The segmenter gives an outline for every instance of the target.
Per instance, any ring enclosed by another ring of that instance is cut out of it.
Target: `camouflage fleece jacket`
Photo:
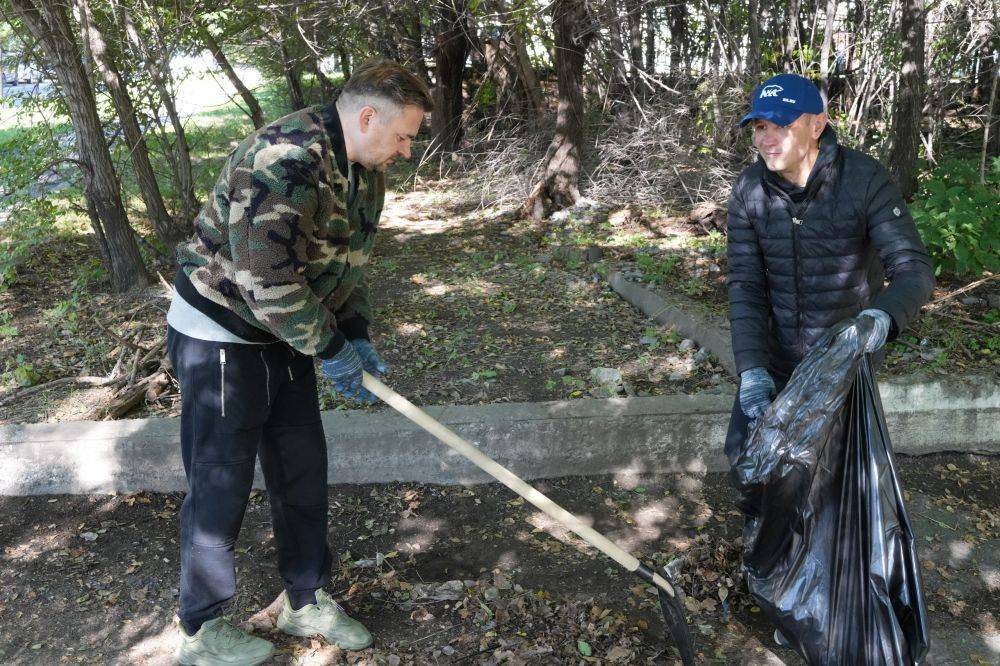
[[[251,342],[284,341],[302,353],[329,359],[350,339],[366,337],[371,315],[365,273],[384,199],[384,177],[347,161],[340,121],[334,104],[300,110],[265,126],[243,141],[229,156],[206,205],[194,222],[194,236],[176,248],[179,267],[175,287],[186,301],[237,336]]]

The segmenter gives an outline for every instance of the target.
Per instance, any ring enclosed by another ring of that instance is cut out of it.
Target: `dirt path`
[[[401,391],[426,404],[550,400],[584,396],[605,396],[609,393],[591,378],[592,369],[605,367],[621,372],[624,392],[644,395],[711,389],[729,381],[721,368],[665,331],[650,329],[649,319],[617,296],[593,269],[560,259],[556,252],[539,249],[539,240],[528,224],[476,210],[466,198],[412,192],[388,199],[370,278],[377,285],[375,333],[396,373],[392,379]]]
[[[374,649],[347,654],[318,642],[281,636],[262,612],[280,591],[266,495],[254,494],[237,548],[240,579],[232,617],[252,624],[281,649],[273,664],[427,664],[674,663],[654,605],[655,597],[634,578],[557,528],[551,537],[546,518],[496,485],[458,487],[394,484],[331,487],[329,539],[338,568],[333,589],[376,634]],[[177,513],[182,496],[143,494],[123,496],[0,498],[0,664],[169,664],[176,634]],[[733,495],[723,474],[636,477],[576,477],[542,482],[537,485],[568,508],[592,519],[596,528],[640,555],[662,563],[684,554],[692,563],[683,573],[691,625],[704,663],[754,664],[802,662],[773,645],[770,629],[746,597],[737,578],[741,519],[732,509]],[[964,456],[901,458],[901,475],[921,547],[936,664],[996,663],[1000,656],[1000,503],[1000,459]]]
[[[471,195],[453,187],[388,196],[369,275],[376,317],[371,333],[393,370],[392,383],[419,404],[466,404],[721,390],[730,380],[714,360],[670,331],[653,328],[646,317],[617,296],[592,269],[541,247],[529,226],[478,208]],[[22,268],[17,282],[0,296],[4,319],[0,321],[1,393],[5,395],[23,378],[35,383],[77,375],[104,376],[120,361],[126,372],[135,351],[109,334],[148,349],[165,336],[164,313],[169,304],[159,287],[129,298],[100,293],[102,283],[92,281],[93,257],[85,240],[62,239],[50,243]],[[108,400],[112,389],[64,386],[0,407],[0,423],[93,419],[96,408]],[[127,416],[175,416],[178,408],[176,384],[163,387]],[[337,408],[341,403],[327,390],[322,407]],[[611,381],[603,383],[591,374],[599,367]],[[166,281],[173,280],[168,269],[160,267]]]

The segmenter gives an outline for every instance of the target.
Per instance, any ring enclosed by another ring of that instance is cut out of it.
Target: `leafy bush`
[[[653,283],[658,285],[665,284],[670,277],[680,260],[680,255],[670,255],[664,260],[658,260],[647,254],[638,254],[636,260],[637,267],[643,274],[646,279]]]
[[[1000,158],[994,158],[986,186],[980,183],[977,165],[971,161],[953,160],[942,162],[923,183],[912,207],[912,213],[925,244],[935,263],[937,275],[943,272],[961,276],[979,276],[986,270],[999,270],[1000,264]]]
[[[64,151],[57,138],[69,130],[68,125],[56,125],[51,132],[42,124],[30,125],[30,118],[7,118],[7,111],[4,115],[4,128],[0,130],[0,291],[4,291],[16,282],[18,265],[30,258],[36,247],[48,238],[56,215],[51,189],[57,186],[54,182],[46,184],[45,180],[52,173],[47,167],[57,163]]]
[[[22,354],[18,354],[15,359],[8,359],[5,363],[5,368],[2,377],[5,382],[11,382],[20,387],[27,387],[39,383],[42,377],[31,363],[26,361]]]
[[[10,288],[17,280],[17,273],[19,265],[31,257],[36,247],[49,238],[55,220],[56,210],[52,202],[47,199],[37,198],[18,202],[12,209],[4,212],[10,216],[0,226],[0,292]]]

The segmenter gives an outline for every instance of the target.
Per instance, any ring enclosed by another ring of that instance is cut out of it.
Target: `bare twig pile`
[[[111,389],[108,397],[80,418],[87,420],[113,420],[123,416],[144,402],[153,402],[169,389],[173,381],[170,360],[165,356],[166,344],[165,330],[162,325],[142,323],[133,328],[133,323],[139,313],[149,307],[158,307],[154,301],[147,301],[133,310],[122,328],[128,329],[128,333],[119,333],[95,315],[93,320],[104,334],[117,344],[107,357],[116,359],[114,366],[106,376],[95,376],[85,375],[60,378],[32,386],[16,389],[0,396],[0,408],[51,389],[66,386],[77,386]]]
[[[712,202],[723,204],[740,169],[748,162],[749,137],[738,129],[739,118],[745,110],[746,95],[740,82],[704,79],[689,97],[665,93],[589,110],[584,129],[588,144],[584,149],[581,191],[585,197],[610,206],[636,205],[641,206],[678,205],[689,208]],[[450,155],[427,157],[422,174],[432,177],[469,177],[479,194],[481,206],[508,209],[520,206],[528,195],[544,156],[553,131],[550,121],[528,126],[500,116],[478,119],[468,132],[462,149]],[[691,106],[690,97],[707,99],[701,106]]]

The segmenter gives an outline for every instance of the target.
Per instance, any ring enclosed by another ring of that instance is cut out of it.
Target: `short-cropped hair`
[[[396,62],[385,59],[374,59],[365,62],[355,70],[344,86],[340,94],[339,103],[354,106],[376,100],[389,102],[399,108],[409,105],[418,106],[426,112],[432,111],[434,106],[431,94],[426,83],[420,78]]]

